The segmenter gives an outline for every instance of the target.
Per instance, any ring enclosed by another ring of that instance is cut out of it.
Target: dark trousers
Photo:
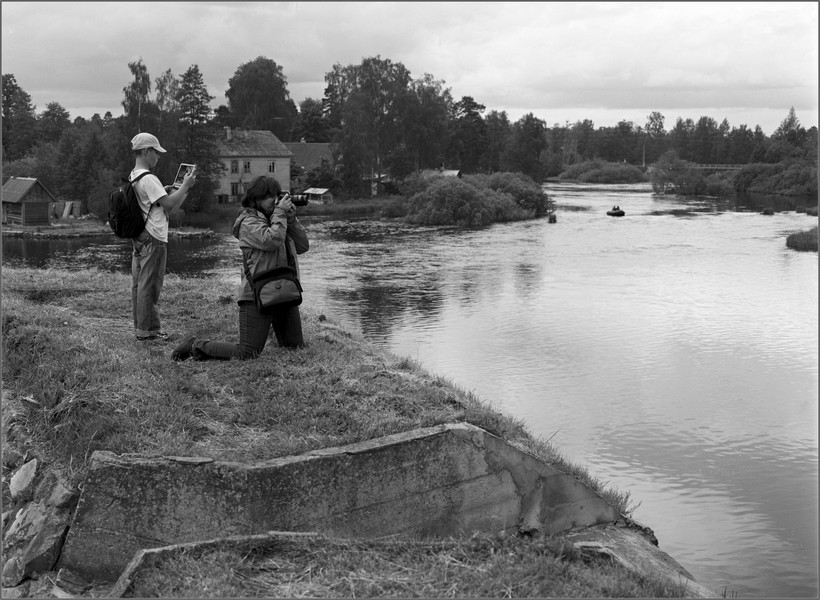
[[[198,339],[194,343],[192,349],[193,358],[198,360],[217,359],[228,360],[234,358],[245,360],[259,357],[264,348],[272,325],[278,344],[283,347],[294,348],[304,346],[299,308],[295,307],[280,310],[270,316],[261,314],[253,302],[241,302],[239,306],[239,344]]]

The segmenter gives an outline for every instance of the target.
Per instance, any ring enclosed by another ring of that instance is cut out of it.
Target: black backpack
[[[133,184],[146,175],[150,174],[149,170],[136,177],[133,181],[123,178],[123,184],[113,189],[109,196],[108,205],[108,222],[115,235],[121,238],[136,238],[144,231],[150,208],[147,214],[142,210]]]

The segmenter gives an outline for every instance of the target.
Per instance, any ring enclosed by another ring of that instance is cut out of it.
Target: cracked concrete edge
[[[377,449],[426,438],[448,431],[455,432],[466,429],[482,432],[481,428],[465,423],[455,423],[415,429],[340,446],[309,451],[302,454],[267,459],[255,462],[221,461],[206,457],[166,456],[147,456],[139,454],[118,454],[108,451],[93,451],[91,458],[90,471],[113,463],[120,466],[171,463],[220,466],[250,470],[261,469],[304,461],[311,458],[323,458],[335,456],[361,454]]]
[[[581,553],[593,558],[611,561],[629,571],[647,579],[656,578],[671,585],[682,586],[686,597],[701,598],[710,598],[721,597],[718,593],[698,583],[692,575],[672,557],[657,546],[638,523],[624,526],[620,525],[603,525],[569,531],[561,534],[562,538],[572,543]]]

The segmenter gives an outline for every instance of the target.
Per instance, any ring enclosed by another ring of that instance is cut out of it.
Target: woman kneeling
[[[252,182],[242,201],[243,209],[233,225],[232,234],[238,239],[244,265],[238,290],[239,322],[239,343],[212,341],[192,336],[185,339],[172,353],[172,359],[179,361],[190,357],[196,360],[219,359],[248,359],[258,357],[264,348],[272,325],[279,346],[294,348],[304,346],[299,308],[295,306],[276,309],[270,314],[262,314],[257,307],[252,286],[246,274],[246,270],[252,274],[278,267],[291,267],[299,278],[299,269],[297,255],[305,253],[310,248],[307,234],[295,215],[295,209],[289,197],[280,198],[281,186],[273,177],[260,176]]]

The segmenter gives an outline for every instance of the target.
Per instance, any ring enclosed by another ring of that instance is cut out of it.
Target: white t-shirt
[[[163,208],[158,205],[151,208],[158,200],[167,194],[159,179],[152,173],[141,178],[134,186],[143,212],[148,214],[148,219],[146,223],[146,229],[155,239],[168,243],[168,228],[169,220]],[[148,170],[135,168],[129,175],[131,180]]]

